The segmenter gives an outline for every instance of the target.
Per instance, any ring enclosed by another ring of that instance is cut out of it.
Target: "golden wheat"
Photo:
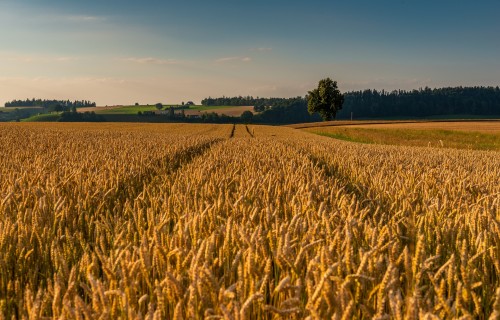
[[[496,318],[500,311],[500,153],[462,150],[363,145],[339,141],[286,128],[224,125],[54,124],[11,124],[0,127],[0,315],[4,318],[173,318],[177,319],[316,318],[354,319],[379,318]]]

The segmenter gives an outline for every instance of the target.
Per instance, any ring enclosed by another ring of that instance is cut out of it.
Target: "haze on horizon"
[[[26,98],[91,100],[100,105],[143,103],[177,103],[190,100],[197,102],[206,97],[243,95],[284,97],[304,95],[322,78],[329,76],[338,81],[341,91],[365,89],[413,89],[421,87],[472,86],[500,86],[500,21],[498,17],[500,2],[495,0],[478,1],[448,0],[437,1],[381,0],[332,1],[312,0],[307,2],[298,0],[252,1],[219,0],[215,1],[106,1],[90,0],[83,2],[55,0],[5,0],[0,3],[0,106],[9,100]]]

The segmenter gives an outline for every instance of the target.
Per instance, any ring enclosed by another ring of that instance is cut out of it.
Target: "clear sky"
[[[422,0],[342,0],[266,0],[183,0],[179,1],[135,0],[0,0],[0,105],[9,100],[29,98],[83,99],[95,101],[100,105],[193,101],[198,102],[205,97],[244,95],[282,97],[304,95],[321,79],[328,76],[338,81],[341,91],[371,88],[391,90],[451,86],[500,85],[500,0]]]

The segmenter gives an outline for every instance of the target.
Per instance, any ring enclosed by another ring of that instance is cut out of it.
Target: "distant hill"
[[[234,116],[238,117],[245,111],[254,111],[254,106],[210,106],[196,105],[186,106],[165,104],[161,110],[159,110],[153,105],[141,105],[119,106],[112,106],[89,108],[82,108],[77,110],[80,112],[93,111],[99,114],[105,115],[108,114],[136,115],[140,112],[152,112],[159,115],[164,114],[169,112],[170,106],[174,107],[176,113],[183,111],[185,115],[201,115],[204,113],[216,113],[220,115]]]

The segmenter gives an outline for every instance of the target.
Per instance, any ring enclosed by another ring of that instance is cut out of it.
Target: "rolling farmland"
[[[245,111],[253,111],[253,106],[205,106],[197,105],[195,106],[186,106],[186,109],[183,109],[186,115],[200,115],[203,113],[209,113],[213,112],[219,114],[224,114],[230,116],[240,116]],[[137,106],[117,106],[97,107],[79,108],[78,112],[95,112],[104,115],[109,114],[114,115],[118,114],[123,115],[137,115],[138,111],[144,112],[146,111],[159,112],[154,105],[143,105]],[[170,105],[165,105],[163,110],[168,111]],[[179,109],[174,112],[181,112]]]
[[[23,123],[0,126],[0,314],[4,318],[140,318],[207,319],[300,318],[367,319],[469,318],[498,319],[500,313],[500,153],[495,151],[359,144],[333,139],[290,128],[236,125],[160,124],[60,124]]]

